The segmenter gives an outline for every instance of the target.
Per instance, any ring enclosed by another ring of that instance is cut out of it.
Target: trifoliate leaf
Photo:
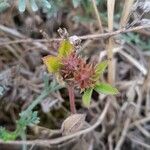
[[[61,65],[60,60],[58,57],[51,56],[47,56],[43,58],[44,63],[46,66],[49,72],[55,73],[58,72],[59,69]]]
[[[38,7],[35,1],[36,0],[30,0],[30,4],[33,11],[37,11],[38,9]]]
[[[95,91],[108,95],[114,95],[119,93],[119,92],[116,88],[111,86],[110,84],[104,83],[99,83],[98,85],[97,83],[94,89]]]
[[[26,1],[24,0],[19,0],[19,4],[18,7],[20,12],[24,12],[26,7]]]
[[[82,98],[82,99],[84,106],[89,107],[91,101],[92,91],[93,93],[93,88],[90,88],[85,90],[83,95]]]
[[[73,45],[67,40],[63,40],[60,44],[60,46],[58,50],[58,55],[59,57],[63,57],[68,56],[72,51],[73,53]]]
[[[103,74],[106,69],[106,68],[108,64],[108,62],[106,61],[104,61],[100,63],[96,66],[96,75],[100,76],[101,75]]]

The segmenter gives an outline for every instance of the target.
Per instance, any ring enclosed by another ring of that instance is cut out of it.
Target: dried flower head
[[[85,89],[93,86],[95,82],[93,76],[94,78],[95,73],[95,69],[94,69],[93,65],[87,64],[85,60],[77,55],[75,52],[73,52],[65,58],[62,59],[62,67],[60,67],[60,74],[65,81],[69,84],[71,85],[75,85],[77,87],[81,89]]]
[[[94,66],[90,64],[86,64],[86,62],[84,61],[82,61],[79,68],[78,67],[78,71],[75,72],[74,76],[75,82],[78,84],[76,85],[82,89],[86,89],[94,86],[94,85],[96,81],[94,80],[95,70]]]
[[[63,79],[67,81],[65,82],[69,81],[73,81],[74,77],[74,72],[75,72],[77,71],[79,66],[80,60],[76,55],[74,51],[72,54],[71,52],[71,54],[64,58],[62,58],[62,63],[63,65],[60,69],[60,74],[63,78]]]

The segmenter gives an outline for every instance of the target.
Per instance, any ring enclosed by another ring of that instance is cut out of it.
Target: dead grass
[[[68,18],[69,14],[62,18],[62,22],[66,24],[66,23],[71,34],[78,32],[80,37],[83,41],[84,48],[80,52],[84,54],[92,61],[100,61],[108,56],[109,62],[108,71],[102,80],[107,80],[108,75],[108,81],[116,85],[120,92],[116,97],[111,97],[94,93],[92,99],[92,103],[89,109],[85,109],[82,105],[80,92],[76,89],[75,93],[78,112],[87,114],[86,115],[87,126],[82,130],[68,136],[62,136],[59,130],[64,119],[70,114],[68,104],[68,96],[66,90],[62,89],[50,95],[36,108],[39,112],[41,119],[41,123],[34,128],[28,129],[27,135],[28,140],[26,142],[18,140],[5,143],[0,140],[0,150],[4,149],[8,150],[13,148],[15,150],[20,149],[22,144],[24,143],[28,144],[28,149],[77,149],[90,150],[94,149],[111,150],[133,150],[150,149],[150,144],[149,140],[150,136],[150,81],[149,69],[150,61],[150,56],[149,52],[145,53],[134,44],[125,42],[121,40],[119,35],[128,32],[132,32],[143,31],[141,35],[147,38],[150,33],[149,25],[140,25],[126,28],[127,23],[132,15],[131,10],[133,1],[125,1],[122,16],[120,20],[119,29],[115,30],[114,19],[114,6],[117,2],[114,0],[107,0],[108,26],[102,28],[102,22],[97,12],[98,8],[94,5],[95,12],[98,22],[101,33],[97,33],[97,23],[82,24],[75,24],[73,27]],[[14,125],[20,111],[28,107],[36,96],[39,95],[44,87],[43,78],[46,70],[42,63],[41,58],[46,55],[56,55],[58,46],[60,39],[54,29],[58,24],[52,26],[54,27],[45,27],[45,25],[48,21],[39,24],[35,20],[34,24],[36,40],[31,34],[32,31],[27,28],[25,29],[31,32],[28,33],[20,31],[13,21],[13,15],[17,13],[14,11],[10,16],[6,26],[2,20],[0,27],[0,85],[3,89],[3,94],[0,98],[0,125],[6,127],[10,130],[14,130],[15,126]],[[45,30],[49,36],[49,40],[42,37],[39,28]],[[23,15],[24,19],[23,23],[28,23],[29,19],[33,19],[34,15]],[[104,41],[105,48],[98,43]],[[49,75],[50,80],[52,80],[53,76]],[[72,10],[72,14],[76,12],[76,10]],[[1,14],[2,18],[7,14]],[[50,33],[48,28],[53,31]],[[43,18],[38,14],[40,19]],[[95,4],[95,0],[93,0],[93,4]]]

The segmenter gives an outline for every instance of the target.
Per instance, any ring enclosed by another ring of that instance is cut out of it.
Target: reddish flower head
[[[62,78],[65,83],[71,87],[77,87],[81,89],[81,91],[84,91],[83,97],[83,101],[84,105],[89,106],[90,101],[91,99],[92,91],[95,90],[102,93],[107,94],[114,94],[118,93],[118,90],[110,85],[106,83],[99,83],[99,76],[102,75],[105,70],[107,66],[107,61],[103,61],[103,62],[94,66],[94,65],[89,63],[89,65],[81,56],[80,58],[74,49],[74,46],[66,39],[61,42],[58,52],[58,56],[57,57],[51,56],[47,56],[43,58],[43,60],[47,67],[49,72],[55,73],[55,74]]]

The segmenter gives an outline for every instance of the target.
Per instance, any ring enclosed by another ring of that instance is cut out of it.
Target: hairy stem
[[[70,105],[71,114],[72,112],[73,114],[76,113],[75,102],[74,89],[74,87],[72,86],[68,86],[69,97]]]
[[[42,91],[41,95],[38,96],[32,103],[25,111],[28,115],[28,112],[32,111],[33,107],[34,109],[36,105],[43,101],[45,97],[49,95],[49,93],[53,92],[60,89],[61,88],[63,88],[61,86],[57,85],[56,85],[52,88],[51,89],[51,84],[50,86],[46,88],[46,89]]]

